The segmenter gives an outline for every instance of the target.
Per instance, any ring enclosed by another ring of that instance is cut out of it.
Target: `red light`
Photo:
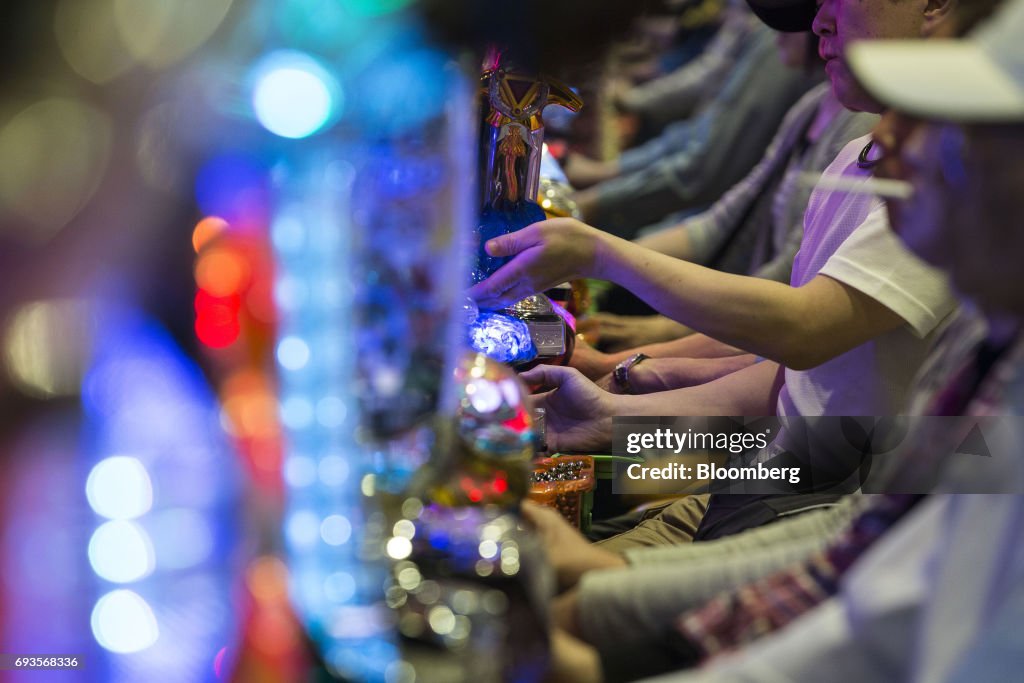
[[[515,432],[521,432],[527,430],[531,425],[531,420],[528,414],[524,408],[520,407],[516,414],[503,422],[502,426]]]
[[[468,496],[471,502],[480,502],[483,497],[483,492],[477,488],[473,488],[468,492]]]
[[[208,308],[218,306],[226,306],[233,312],[237,312],[241,306],[241,301],[239,296],[233,296],[217,297],[200,288],[197,291],[194,302],[194,306],[197,313]]]
[[[495,492],[500,494],[506,492],[508,489],[508,485],[506,480],[502,478],[496,478],[493,484],[493,488]]]
[[[195,326],[195,331],[198,338],[202,343],[213,348],[222,348],[228,346],[238,339],[240,332],[240,326],[238,320],[238,302],[237,297],[220,298],[211,296],[208,292],[198,290],[195,300],[196,319]]]

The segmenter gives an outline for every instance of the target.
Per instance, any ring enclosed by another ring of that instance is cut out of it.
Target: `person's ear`
[[[924,16],[924,22],[922,28],[923,35],[928,38],[935,32],[936,28],[950,17],[954,8],[959,0],[927,0]]]

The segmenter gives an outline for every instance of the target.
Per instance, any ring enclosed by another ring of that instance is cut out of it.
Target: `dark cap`
[[[817,5],[816,0],[746,0],[754,12],[765,24],[774,29],[783,32],[795,32],[810,31],[817,11]]]

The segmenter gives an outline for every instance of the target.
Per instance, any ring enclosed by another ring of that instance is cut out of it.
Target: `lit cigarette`
[[[913,194],[913,188],[909,182],[898,180],[874,178],[851,178],[839,176],[824,176],[813,173],[803,173],[800,178],[800,182],[806,186],[811,186],[817,189],[860,194],[872,194],[879,197],[903,200],[909,199]]]

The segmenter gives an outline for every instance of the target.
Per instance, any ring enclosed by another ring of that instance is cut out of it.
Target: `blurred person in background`
[[[785,64],[776,47],[773,33],[753,16],[742,0],[731,0],[724,24],[704,54],[686,66],[664,87],[651,108],[664,108],[687,117],[668,126],[658,137],[625,152],[614,162],[595,162],[571,153],[565,167],[571,183],[580,187],[595,185],[574,195],[585,220],[615,234],[631,239],[641,228],[677,212],[705,208],[748,173],[761,157],[788,109],[822,78],[818,68],[793,68]]]

